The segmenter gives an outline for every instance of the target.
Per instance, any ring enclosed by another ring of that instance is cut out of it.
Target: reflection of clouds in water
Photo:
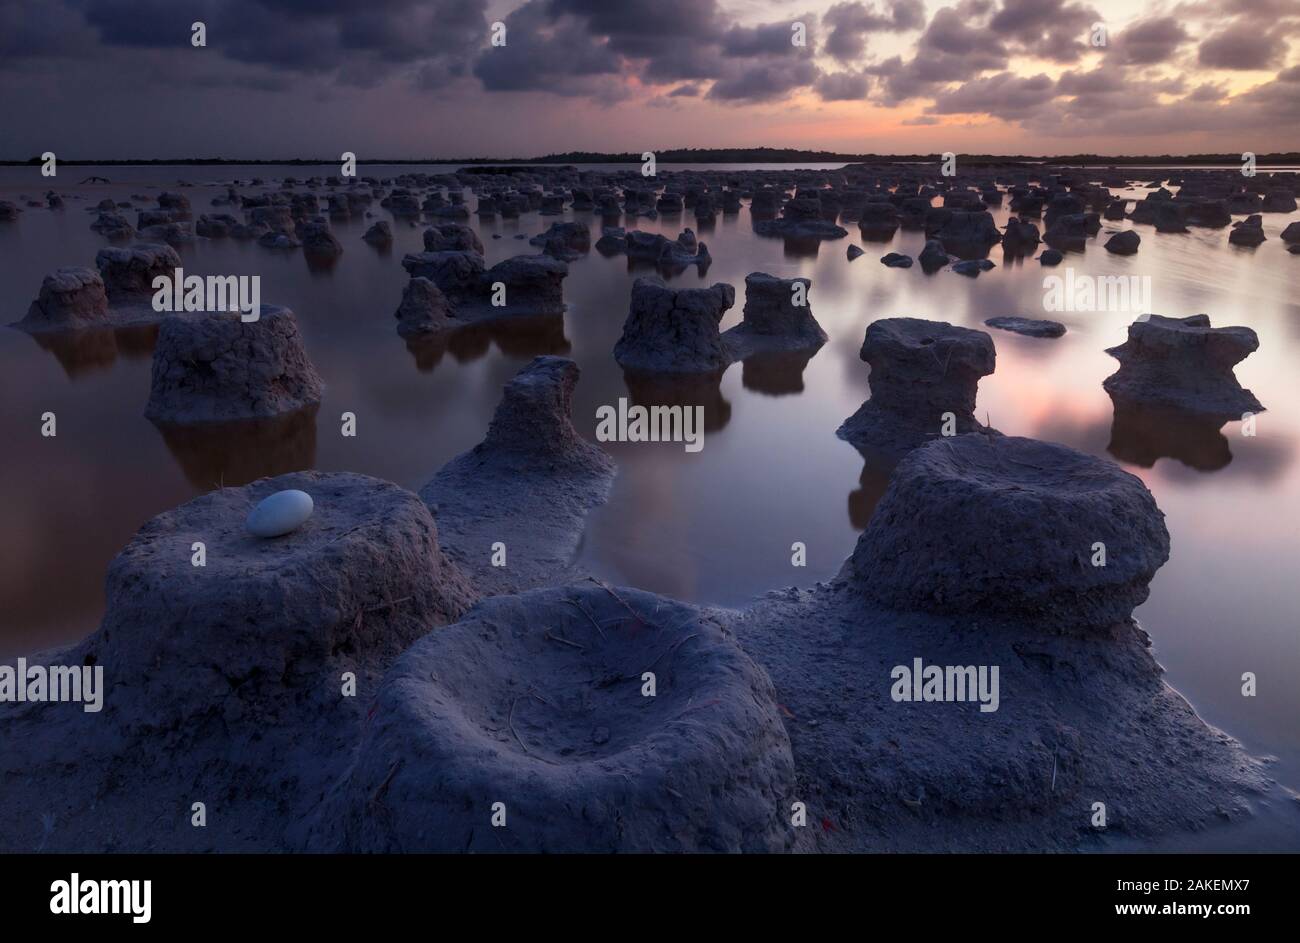
[[[677,460],[682,445],[675,443],[608,443],[607,447],[618,463],[619,472],[607,503],[589,514],[581,552],[584,565],[616,583],[634,584],[639,588],[683,599],[695,599],[700,572],[692,547],[683,538],[691,534],[690,503],[683,492]],[[628,509],[635,509],[635,522],[628,519]]]

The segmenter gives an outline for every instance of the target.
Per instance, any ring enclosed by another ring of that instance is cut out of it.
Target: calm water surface
[[[768,589],[829,579],[846,559],[885,484],[833,430],[869,396],[868,371],[857,355],[867,323],[881,317],[916,316],[977,328],[992,315],[1048,316],[1068,324],[1064,338],[1043,342],[993,330],[998,370],[980,384],[979,414],[1004,433],[1052,440],[1116,460],[1147,483],[1167,516],[1173,551],[1138,614],[1174,684],[1204,716],[1258,753],[1275,755],[1278,779],[1300,786],[1300,638],[1296,588],[1300,523],[1300,411],[1296,411],[1300,334],[1300,258],[1287,254],[1277,234],[1300,214],[1263,216],[1268,241],[1254,251],[1228,246],[1226,229],[1165,236],[1144,225],[1140,253],[1124,259],[1101,250],[1107,232],[1130,223],[1107,223],[1083,255],[1066,256],[1077,274],[1150,275],[1154,312],[1174,317],[1206,312],[1216,326],[1245,325],[1258,331],[1262,348],[1239,366],[1237,376],[1267,408],[1252,439],[1234,422],[1217,431],[1166,417],[1117,417],[1101,382],[1117,365],[1103,350],[1123,341],[1131,313],[1044,313],[1043,269],[1035,262],[1004,262],[974,281],[954,274],[887,269],[875,260],[888,251],[919,253],[924,236],[902,230],[888,243],[864,243],[851,223],[849,239],[823,243],[816,256],[789,254],[781,241],[756,237],[747,209],[699,233],[716,260],[703,280],[692,270],[669,281],[678,287],[729,281],[739,293],[723,329],[740,322],[746,273],[811,277],[810,303],[831,339],[804,368],[760,372],[733,365],[716,388],[686,394],[707,407],[704,450],[690,455],[678,444],[609,444],[620,470],[610,501],[591,515],[581,554],[605,578],[703,603],[739,604]],[[301,467],[364,472],[417,490],[445,461],[480,442],[505,382],[535,354],[552,353],[573,357],[583,369],[573,412],[579,431],[594,438],[596,408],[630,393],[611,352],[625,317],[632,280],[627,260],[592,254],[570,265],[563,320],[460,334],[442,348],[407,349],[392,318],[406,280],[401,256],[422,249],[422,227],[396,223],[393,251],[381,254],[359,239],[373,217],[333,224],[346,252],[329,271],[311,271],[300,252],[282,254],[233,240],[204,241],[180,250],[187,273],[260,273],[264,302],[289,305],[297,314],[308,351],[329,387],[315,422],[265,441],[168,441],[142,415],[149,388],[150,344],[148,336],[51,352],[20,331],[0,330],[3,538],[0,542],[0,654],[16,654],[83,637],[99,622],[105,566],[144,521],[212,487]],[[218,181],[334,173],[333,168],[63,168],[56,187],[68,200],[64,211],[27,208],[17,224],[0,225],[0,319],[21,319],[46,273],[60,266],[90,265],[105,241],[89,229],[95,201],[169,189],[185,178],[194,213],[232,211],[209,205]],[[490,263],[532,250],[522,239],[569,215],[478,223]],[[50,184],[33,168],[0,168],[0,199],[41,195]],[[627,226],[674,235],[695,220],[689,212],[677,220],[637,220]],[[337,417],[346,410],[358,415],[358,436],[342,438]],[[790,567],[790,544],[798,539],[808,546],[807,569]],[[58,437],[41,438],[39,416],[57,413]],[[1258,697],[1240,696],[1244,671],[1258,675]],[[368,176],[447,167],[363,167]],[[94,172],[115,184],[72,186]],[[850,265],[844,255],[851,242],[868,252]]]

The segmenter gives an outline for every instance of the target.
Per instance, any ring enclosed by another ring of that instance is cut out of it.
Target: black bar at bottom
[[[123,929],[127,931],[198,929],[206,932],[283,926],[297,930],[375,929],[377,920],[459,915],[471,926],[480,920],[495,931],[514,920],[534,926],[560,917],[560,908],[576,908],[586,926],[600,926],[599,917],[663,925],[685,916],[682,908],[711,910],[733,930],[752,921],[758,928],[785,913],[801,920],[820,914],[832,921],[922,917],[927,931],[946,925],[970,927],[975,915],[985,928],[1037,930],[1102,924],[1183,927],[1194,922],[1228,931],[1252,920],[1285,918],[1295,906],[1294,856],[921,856],[829,856],[821,858],[593,857],[289,856],[61,855],[0,857],[0,920],[7,931],[29,926]],[[431,931],[451,929],[441,921]]]

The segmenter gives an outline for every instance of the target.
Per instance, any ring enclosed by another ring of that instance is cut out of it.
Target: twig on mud
[[[343,538],[356,531],[368,526],[371,526],[373,522],[369,521],[366,521],[351,528],[337,535],[326,542],[326,545],[331,544]]]
[[[699,637],[697,633],[693,633],[675,642],[667,648],[648,665],[642,670],[642,674],[647,671],[659,662],[664,656],[675,652],[675,650],[683,644],[691,639]]]
[[[415,598],[411,595],[404,597],[361,610],[362,613],[371,613],[380,611],[394,607]]]
[[[600,635],[602,639],[606,638],[602,627],[592,614],[579,600],[573,599],[566,599],[565,601],[573,605],[577,608],[589,619]]]
[[[519,695],[514,699],[508,712],[507,722],[507,726],[509,730],[526,754],[532,755],[513,727],[512,719],[514,709],[518,701],[523,695]]]
[[[579,644],[555,634],[548,630],[544,635],[544,638],[578,649],[580,651],[585,651],[585,647]]]
[[[644,621],[620,595],[610,586],[605,582],[597,577],[589,575],[588,579],[598,585],[608,593],[625,608],[634,619],[639,623],[644,623]]]
[[[331,588],[318,577],[310,570],[305,570],[306,575],[313,580],[319,588],[328,593],[332,592]],[[334,591],[338,591],[336,587]]]
[[[391,782],[402,765],[402,760],[398,760],[392,767],[385,778],[371,795],[370,803],[379,803],[386,794]]]

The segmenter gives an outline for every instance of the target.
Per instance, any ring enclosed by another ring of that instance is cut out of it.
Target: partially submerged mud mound
[[[910,318],[879,319],[868,326],[859,357],[870,365],[871,398],[837,430],[837,435],[866,453],[897,458],[933,438],[984,430],[974,415],[979,379],[995,372],[996,353],[991,337],[985,332],[966,329],[941,322]]]
[[[32,333],[46,331],[111,327],[105,284],[98,273],[86,268],[60,268],[43,279],[38,299],[32,303],[26,316],[14,326]]]
[[[737,852],[784,851],[795,843],[788,810],[794,775],[788,740],[770,681],[709,614],[670,599],[634,590],[582,585],[488,599],[458,623],[418,641],[395,665],[382,686],[355,765],[322,812],[315,838],[321,849],[374,852]]]
[[[158,276],[174,277],[176,269],[181,266],[181,260],[175,249],[167,245],[142,243],[129,247],[110,247],[99,250],[96,256],[96,264],[104,281],[110,305],[149,305],[154,294],[153,281]]]
[[[1057,338],[1063,336],[1066,332],[1066,327],[1059,322],[1043,319],[1033,319],[1016,316],[1000,316],[986,319],[983,323],[992,327],[1030,337],[1041,338]]]
[[[1212,328],[1208,316],[1202,314],[1179,319],[1154,315],[1129,325],[1127,342],[1106,351],[1120,361],[1120,370],[1106,379],[1102,385],[1113,398],[1162,405],[1227,420],[1241,418],[1244,412],[1260,412],[1264,408],[1249,390],[1243,389],[1233,373],[1233,367],[1259,348],[1258,335],[1247,327]]]
[[[875,601],[891,609],[1008,620],[1049,633],[1081,631],[1104,632],[1127,619],[1147,597],[1149,581],[1168,558],[1170,545],[1162,514],[1142,481],[1110,462],[1063,446],[1020,437],[969,435],[933,442],[914,450],[900,462],[849,562],[854,585]]]
[[[172,278],[181,261],[174,249],[165,245],[140,244],[129,248],[113,247],[100,250],[96,258],[98,271],[82,267],[61,268],[43,279],[38,298],[31,304],[25,317],[13,326],[33,334],[77,331],[99,328],[122,328],[154,323],[168,316],[152,309],[153,279],[161,274]]]
[[[530,245],[541,247],[544,255],[567,261],[575,261],[589,252],[591,247],[590,231],[586,224],[574,221],[568,222],[555,222],[544,232],[529,239]]]
[[[718,283],[709,288],[673,290],[656,277],[641,277],[633,284],[629,312],[621,336],[614,349],[615,360],[624,368],[647,373],[706,373],[725,368],[732,360],[720,336],[719,325],[725,312],[735,304],[735,290],[730,284]]]
[[[817,350],[827,341],[827,335],[813,316],[807,295],[812,283],[808,278],[784,279],[757,271],[745,277],[746,292],[742,323],[724,333],[722,339],[733,359],[740,360],[756,353],[778,351]]]
[[[303,346],[294,315],[288,308],[263,305],[257,321],[244,323],[237,313],[174,315],[163,321],[154,354],[150,396],[145,415],[159,424],[182,424],[267,418],[297,411],[320,403],[323,385]]]
[[[455,320],[447,298],[434,282],[425,277],[412,277],[404,288],[401,302],[395,314],[398,324],[399,336],[410,338],[428,335],[441,335],[456,327],[465,327],[463,322]]]
[[[564,314],[563,281],[568,275],[568,267],[564,261],[544,255],[514,256],[487,268],[481,253],[470,249],[442,249],[405,256],[402,263],[412,278],[424,278],[431,282],[446,299],[446,318],[424,321],[433,330],[450,330],[467,324],[503,318]],[[399,311],[398,316],[406,325],[413,322]]]
[[[304,820],[345,765],[359,734],[367,694],[398,653],[432,628],[456,620],[474,599],[465,578],[440,553],[435,523],[417,497],[395,485],[360,475],[304,472],[211,492],[159,516],[144,526],[108,568],[105,621],[85,642],[47,657],[53,664],[101,666],[107,687],[102,712],[86,714],[78,704],[30,704],[0,720],[0,779],[15,808],[30,810],[32,835],[40,832],[39,812],[48,812],[56,824],[46,850],[282,849],[293,846],[285,827]],[[303,526],[283,537],[262,540],[245,531],[246,516],[261,499],[285,489],[305,490],[315,510]],[[191,827],[191,802],[204,801],[209,815],[207,828]],[[32,837],[5,831],[5,851]],[[354,675],[354,696],[346,696],[347,671]],[[194,564],[201,543],[202,565]]]
[[[578,365],[562,357],[544,356],[535,359],[508,383],[483,443],[449,462],[419,493],[435,513],[447,552],[491,592],[511,592],[567,580],[579,544],[587,511],[605,501],[615,473],[614,462],[601,448],[583,439],[571,425],[572,393],[579,377]]]
[[[626,255],[630,266],[638,262],[652,265],[661,271],[669,274],[678,273],[693,265],[702,273],[706,272],[712,262],[707,245],[699,241],[693,231],[687,227],[674,241],[661,234],[644,232],[637,230],[626,231],[621,227],[604,227],[602,236],[596,243],[597,251],[606,256]]]

